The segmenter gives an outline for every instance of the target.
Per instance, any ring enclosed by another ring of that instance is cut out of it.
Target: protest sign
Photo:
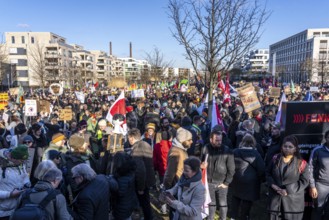
[[[11,95],[18,95],[19,89],[19,87],[14,87],[16,88],[10,88],[9,90]]]
[[[39,112],[45,112],[49,113],[51,112],[50,109],[50,102],[45,100],[41,100],[37,101],[37,108]]]
[[[64,121],[68,121],[72,120],[72,109],[59,109],[59,119]]]
[[[132,90],[131,93],[131,97],[134,98],[141,98],[145,96],[144,94],[144,90],[143,89],[140,89],[136,90]]]
[[[28,116],[37,116],[37,101],[35,100],[25,100],[25,115]]]
[[[75,94],[77,98],[81,103],[85,103],[85,96],[83,92],[80,92],[76,91]]]
[[[319,91],[318,87],[314,86],[311,86],[310,88],[310,92],[318,92]]]
[[[269,96],[272,97],[276,97],[276,98],[280,97],[281,89],[278,87],[271,87],[270,89]]]
[[[261,108],[261,106],[254,88],[251,83],[250,83],[246,85],[237,89],[238,92],[243,105],[245,110],[247,113],[259,108]]]

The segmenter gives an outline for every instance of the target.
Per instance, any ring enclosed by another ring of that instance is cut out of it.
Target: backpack
[[[47,195],[39,204],[31,202],[30,198],[30,194],[31,194],[36,191],[32,189],[25,192],[22,196],[21,201],[18,207],[14,212],[11,218],[11,220],[46,220],[50,219],[49,213],[46,210],[47,205],[54,199],[55,199],[58,194],[60,194],[59,190],[50,189],[47,191],[48,193]]]

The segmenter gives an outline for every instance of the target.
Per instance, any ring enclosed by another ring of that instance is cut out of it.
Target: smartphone
[[[164,192],[165,196],[169,197],[171,200],[176,200],[176,198],[169,192]]]

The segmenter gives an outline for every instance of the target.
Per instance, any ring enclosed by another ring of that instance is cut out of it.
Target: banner
[[[35,100],[25,100],[25,116],[37,116],[37,101]]]
[[[72,120],[73,116],[72,118],[72,109],[59,109],[59,119],[63,121],[68,121]]]
[[[145,97],[144,93],[144,89],[139,89],[137,90],[132,90],[131,93],[131,97],[134,98],[141,98]]]
[[[85,102],[85,96],[83,92],[80,92],[76,91],[75,94],[77,98],[80,102],[84,104]]]
[[[309,91],[312,92],[318,92],[319,91],[318,87],[314,86],[311,86]]]

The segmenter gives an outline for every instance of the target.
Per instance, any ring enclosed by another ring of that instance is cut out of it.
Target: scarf
[[[190,187],[190,184],[194,182],[200,181],[202,179],[202,175],[200,171],[200,169],[194,176],[190,178],[186,178],[184,174],[183,174],[179,180],[178,185],[179,186],[183,188],[184,187]]]

